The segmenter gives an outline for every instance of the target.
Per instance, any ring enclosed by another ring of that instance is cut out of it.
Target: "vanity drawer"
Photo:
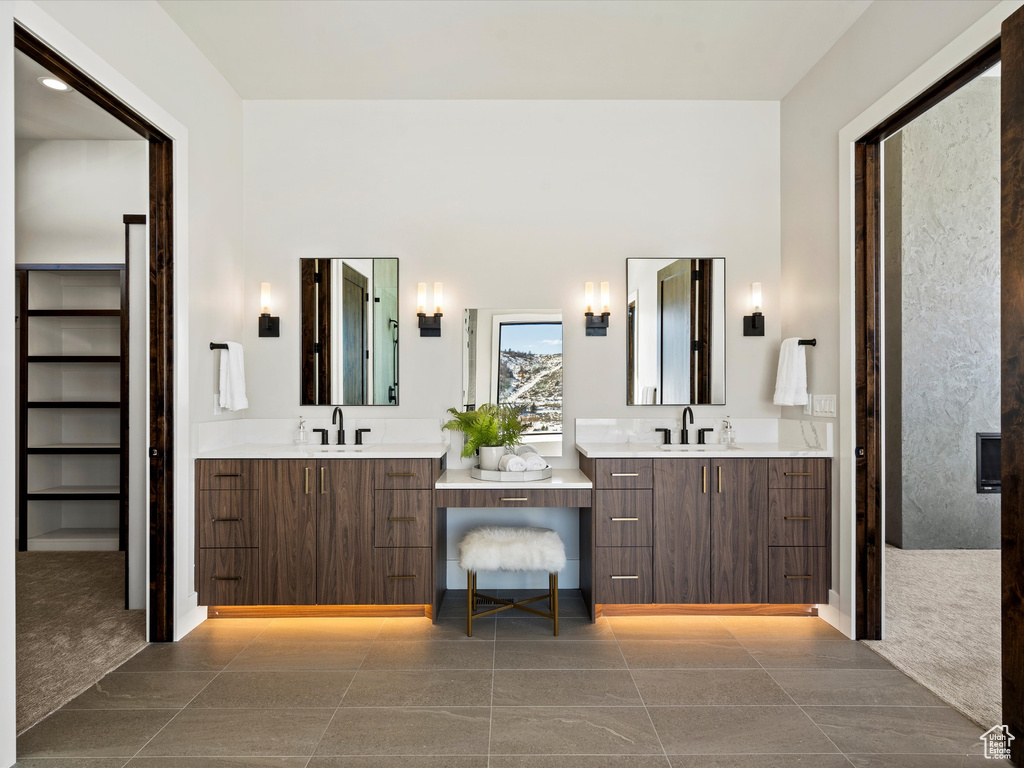
[[[652,516],[653,492],[646,490],[602,490],[594,493],[595,544],[599,547],[648,547],[652,545]]]
[[[224,490],[259,489],[259,462],[254,460],[217,460],[200,460],[196,461],[197,483],[199,490],[219,489]]]
[[[428,459],[384,459],[375,461],[375,489],[431,489],[433,485],[432,460]]]
[[[458,489],[441,489],[435,492],[435,506],[441,507],[589,507],[591,503],[591,493],[590,489],[511,488],[507,489],[482,489],[478,490]]]
[[[790,604],[826,603],[828,599],[828,547],[769,547],[769,603]]]
[[[595,475],[593,479],[595,489],[651,489],[653,484],[653,465],[651,459],[597,459],[595,463]]]
[[[772,489],[768,492],[769,528],[769,546],[828,546],[830,500],[828,491],[821,489],[794,490]]]
[[[804,489],[809,488],[824,489],[828,487],[829,459],[783,458],[769,460],[769,488],[785,488]]]
[[[235,548],[258,547],[259,513],[259,490],[199,490],[198,495],[199,533],[199,548]]]
[[[427,547],[402,547],[374,549],[374,563],[377,582],[376,589],[376,603],[386,605],[424,604],[432,602],[431,577],[431,549]]]
[[[652,567],[652,549],[648,547],[597,547],[596,552],[595,577],[595,602],[602,604],[638,604],[651,603],[653,598]]]
[[[201,549],[199,555],[199,576],[197,589],[200,605],[259,605],[258,549],[231,548]]]
[[[375,516],[374,535],[374,547],[431,547],[431,511],[433,503],[433,492],[428,490],[377,490],[374,496],[374,512]]]

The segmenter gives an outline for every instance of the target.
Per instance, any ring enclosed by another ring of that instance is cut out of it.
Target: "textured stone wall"
[[[902,410],[902,529],[904,549],[998,548],[1000,520],[1000,495],[975,493],[975,433],[1000,431],[999,246],[999,77],[981,77],[959,91],[902,130]]]

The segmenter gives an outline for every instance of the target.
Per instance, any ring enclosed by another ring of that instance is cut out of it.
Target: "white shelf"
[[[119,547],[119,533],[117,528],[62,528],[32,537],[28,539],[27,547],[29,551],[117,551]]]

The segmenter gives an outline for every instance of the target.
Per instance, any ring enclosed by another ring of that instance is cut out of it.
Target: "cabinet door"
[[[261,603],[269,605],[306,605],[315,603],[316,537],[315,533],[316,473],[316,462],[289,460],[269,460],[263,462],[261,481],[263,488],[261,492],[262,503],[259,560]]]
[[[711,603],[711,554],[710,497],[712,491],[709,462],[697,459],[655,459],[654,464],[653,508],[654,512],[654,603]]]
[[[768,601],[767,568],[767,549],[768,459],[717,459],[710,462],[711,520],[712,603],[763,603]]]
[[[370,604],[374,603],[373,554],[373,510],[375,461],[362,459],[326,460],[319,462],[316,479],[317,519],[317,559],[316,598],[318,603],[327,605]]]

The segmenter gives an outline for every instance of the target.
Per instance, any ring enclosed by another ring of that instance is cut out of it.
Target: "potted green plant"
[[[453,418],[443,425],[443,429],[464,433],[465,440],[461,456],[467,458],[478,452],[480,456],[480,468],[486,470],[497,470],[500,458],[510,448],[520,443],[525,427],[520,419],[521,410],[518,406],[485,404],[476,410],[461,412],[452,407],[447,411]]]

